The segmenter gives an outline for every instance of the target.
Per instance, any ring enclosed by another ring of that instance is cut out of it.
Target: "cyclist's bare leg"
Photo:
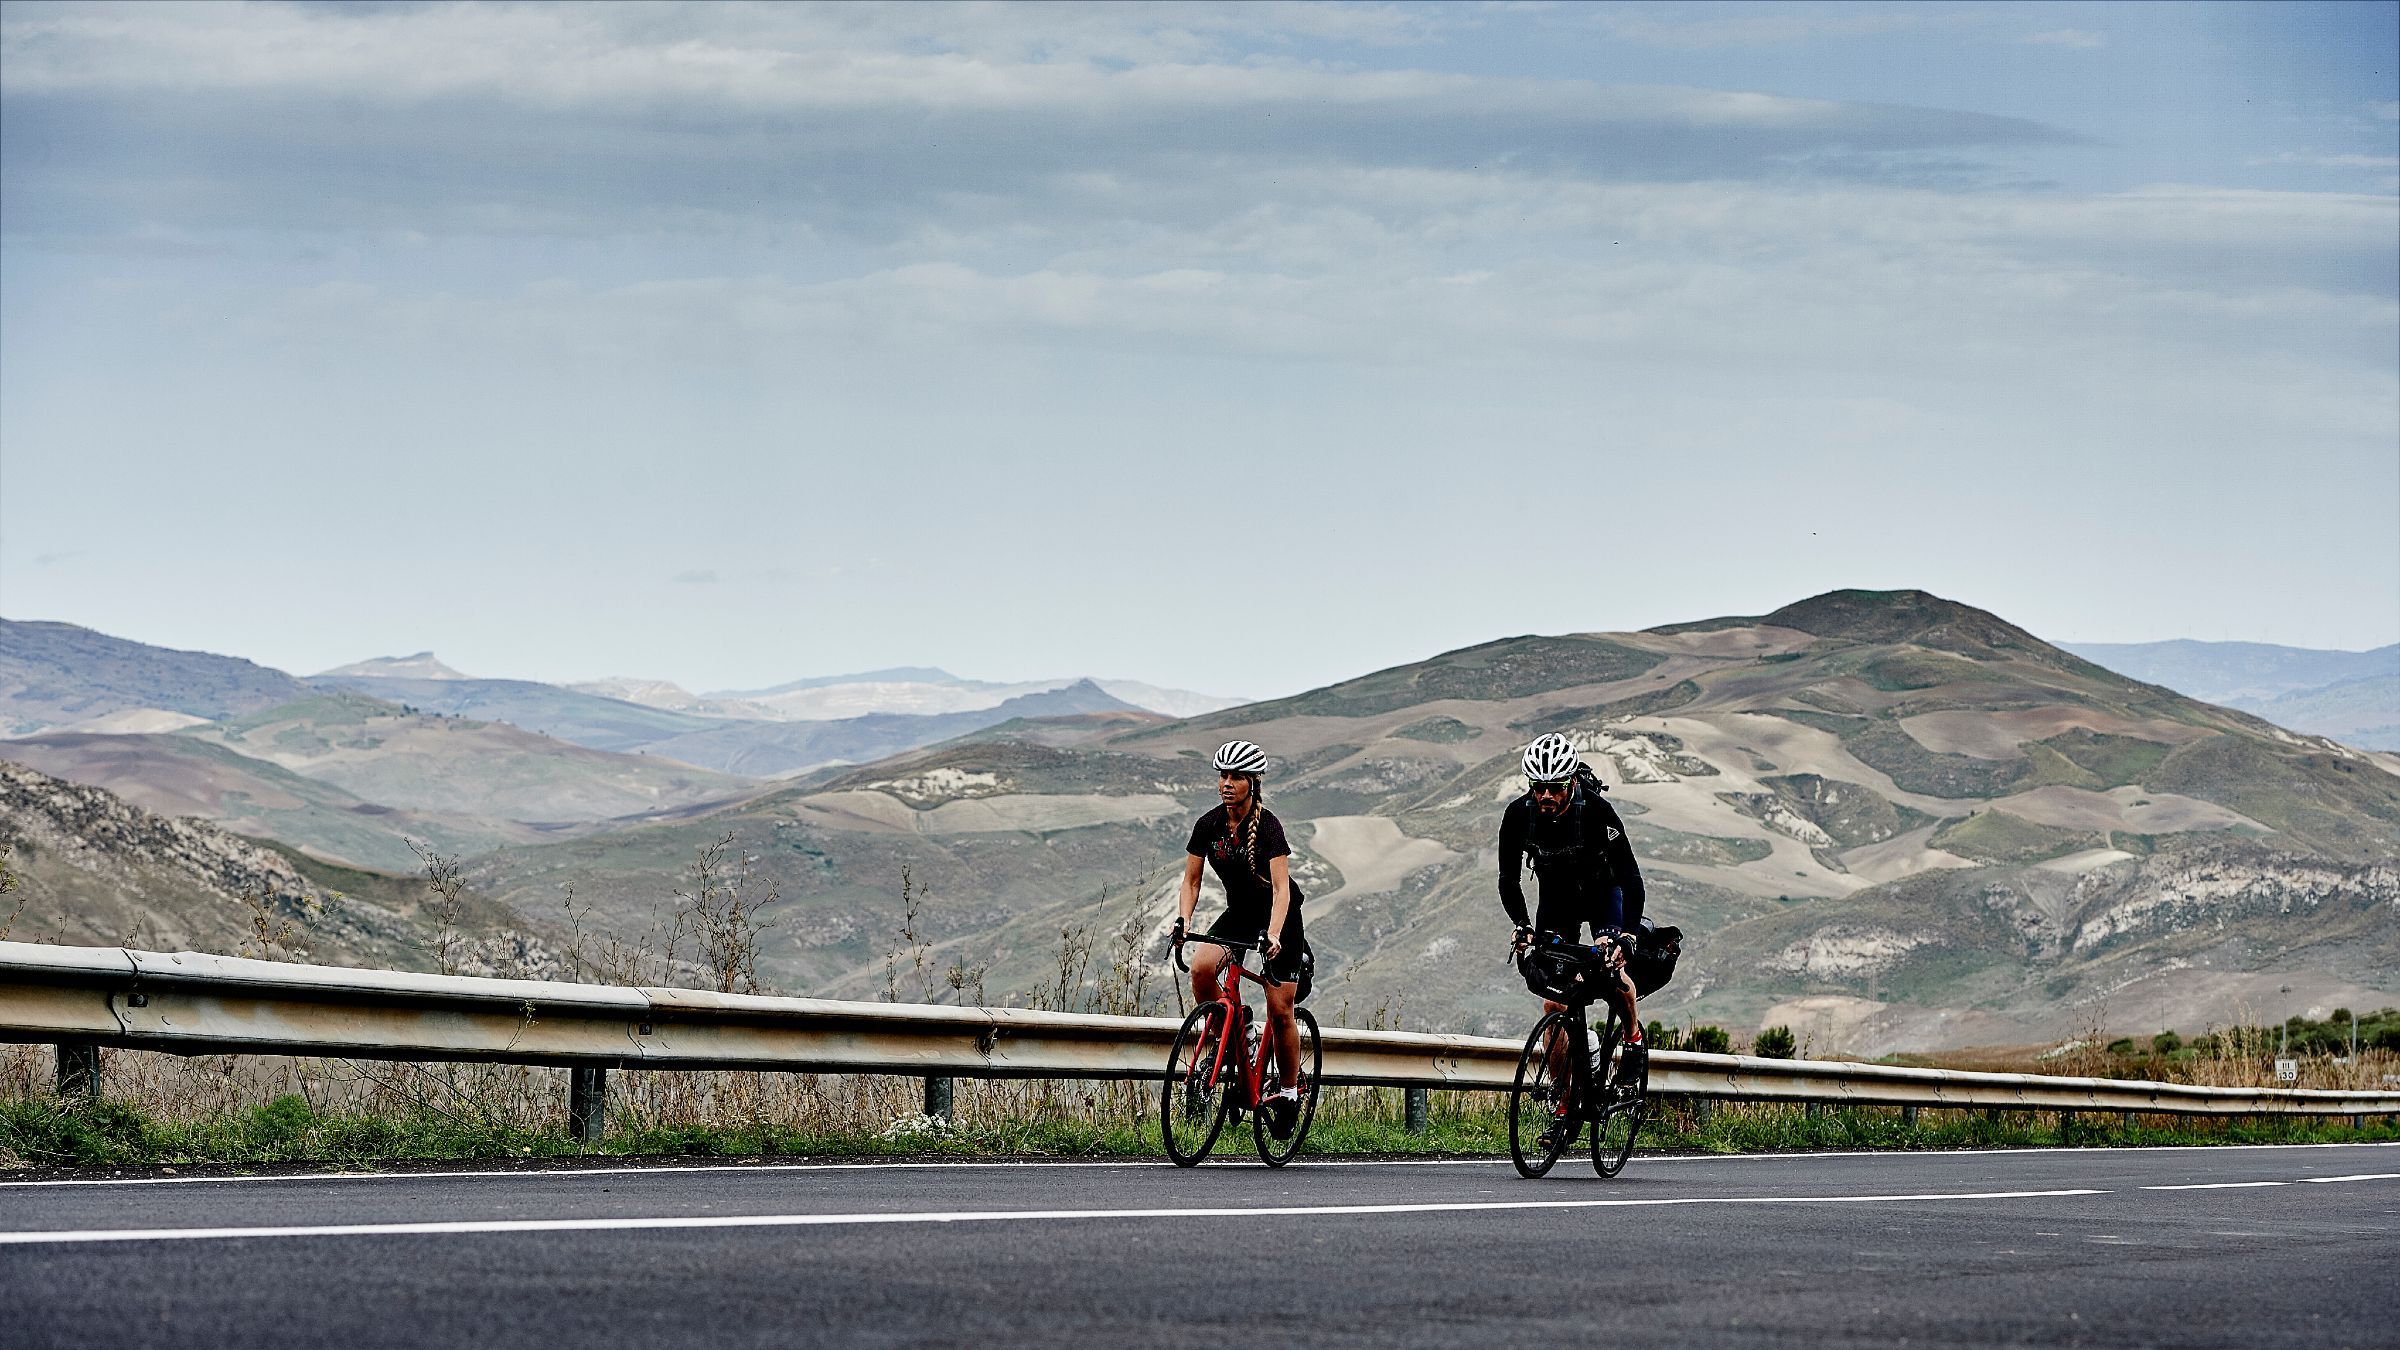
[[[1189,959],[1191,986],[1196,1001],[1203,1004],[1216,1000],[1219,995],[1218,971],[1223,958],[1223,949],[1212,944],[1191,944]]]
[[[1294,1015],[1296,982],[1264,985],[1264,994],[1267,1007],[1268,1033],[1272,1035],[1279,1087],[1297,1087],[1301,1048],[1297,1022]]]
[[[1564,1086],[1568,1081],[1568,1055],[1571,1043],[1570,1036],[1562,1030],[1553,1032],[1548,1050],[1548,1062],[1550,1081],[1554,1084]],[[1568,1005],[1547,999],[1543,999],[1544,1014],[1570,1012]]]

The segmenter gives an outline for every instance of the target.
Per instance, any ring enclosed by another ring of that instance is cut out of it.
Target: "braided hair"
[[[1249,807],[1243,826],[1243,845],[1246,858],[1253,874],[1263,878],[1265,874],[1260,870],[1257,855],[1257,845],[1261,815],[1264,809],[1262,784],[1259,774],[1246,775],[1250,784]]]

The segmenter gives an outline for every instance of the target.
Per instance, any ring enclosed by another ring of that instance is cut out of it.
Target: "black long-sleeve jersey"
[[[1499,839],[1499,889],[1502,906],[1515,924],[1525,926],[1528,917],[1520,876],[1523,863],[1529,856],[1539,883],[1539,909],[1532,927],[1576,938],[1579,926],[1630,931],[1639,924],[1645,905],[1645,889],[1620,817],[1602,796],[1579,786],[1570,805],[1558,818],[1541,814],[1529,794],[1514,800],[1504,812]]]

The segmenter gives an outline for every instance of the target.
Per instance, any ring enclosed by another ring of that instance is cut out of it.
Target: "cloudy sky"
[[[1267,696],[1505,634],[1625,628],[1769,608],[1833,586],[1927,587],[2063,640],[2239,639],[2364,648],[2400,634],[2400,5],[1196,6],[57,6],[14,0],[0,11],[0,610],[299,669],[430,647],[470,672],[546,679],[632,673],[718,688],[907,662],[1000,679],[1083,672]]]

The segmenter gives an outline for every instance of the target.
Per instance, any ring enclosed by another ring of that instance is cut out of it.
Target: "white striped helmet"
[[[1580,761],[1568,737],[1557,733],[1549,733],[1537,738],[1524,749],[1522,761],[1523,774],[1531,782],[1556,782],[1572,778]]]
[[[1218,771],[1255,775],[1263,773],[1267,763],[1267,756],[1261,747],[1245,740],[1233,740],[1224,744],[1216,751],[1213,762]]]

